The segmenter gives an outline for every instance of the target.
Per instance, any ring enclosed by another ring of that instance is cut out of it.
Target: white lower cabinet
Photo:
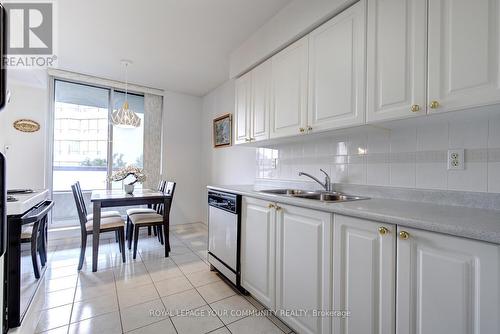
[[[276,218],[275,216],[274,205],[267,201],[247,197],[243,197],[242,204],[241,235],[241,285],[257,299],[263,304],[270,309],[274,309],[275,305],[275,224]]]
[[[415,333],[428,334],[443,333],[466,334],[500,334],[500,292],[499,288],[500,254],[500,246],[483,242],[418,230],[398,227],[397,256],[397,290],[396,333],[401,334],[411,334]]]
[[[340,316],[331,317],[334,334],[394,334],[395,322],[395,242],[396,226],[388,224],[384,224],[356,218],[339,215],[335,215],[334,220],[333,243],[333,311],[350,311],[347,317]]]
[[[403,227],[288,205],[280,204],[244,197],[242,210],[241,241],[242,286],[267,307],[272,310],[298,334],[432,334],[443,333],[466,334],[500,334],[500,245]],[[342,311],[349,311],[348,316],[342,317]],[[328,311],[328,316],[318,313]]]
[[[276,274],[276,308],[278,315],[298,333],[316,334],[321,333],[330,333],[329,317],[316,316],[313,312],[330,310],[331,278],[331,252],[332,214],[324,212],[287,205],[277,204],[277,239]]]

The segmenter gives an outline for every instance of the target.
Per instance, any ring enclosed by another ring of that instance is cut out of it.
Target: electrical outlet
[[[463,170],[464,168],[464,149],[451,149],[453,150],[448,150],[447,169],[450,170]]]

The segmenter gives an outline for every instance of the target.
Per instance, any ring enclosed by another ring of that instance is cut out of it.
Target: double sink
[[[367,197],[363,197],[347,195],[342,193],[335,192],[319,191],[311,191],[296,189],[271,189],[267,190],[261,190],[260,192],[268,194],[278,195],[291,197],[314,200],[324,202],[337,202],[354,201],[358,200],[369,199]]]

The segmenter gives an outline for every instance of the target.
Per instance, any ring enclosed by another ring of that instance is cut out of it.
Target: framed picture
[[[214,147],[216,148],[218,147],[231,146],[232,140],[232,119],[231,114],[225,114],[225,115],[218,117],[213,120],[213,137]]]

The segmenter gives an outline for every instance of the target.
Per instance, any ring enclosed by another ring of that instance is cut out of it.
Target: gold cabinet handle
[[[419,112],[420,110],[420,106],[417,104],[415,104],[411,106],[411,111],[414,112]]]
[[[440,105],[438,101],[434,100],[432,101],[431,101],[430,105],[429,105],[431,109],[436,109],[440,107]]]
[[[380,235],[384,235],[390,233],[390,231],[385,227],[382,226],[378,228],[379,233]]]
[[[245,138],[245,142],[249,142],[252,140],[249,138]]]
[[[277,207],[273,204],[269,203],[268,206],[269,210],[270,209]]]
[[[282,207],[278,206],[275,207],[277,211],[283,210],[282,209]]]
[[[302,133],[306,132],[305,131],[305,129],[303,128],[299,128],[299,131]]]
[[[404,231],[401,231],[399,234],[399,236],[401,240],[405,240],[409,239],[410,236],[408,232]]]
[[[312,131],[313,127],[312,129],[312,126],[308,126],[308,131]]]

